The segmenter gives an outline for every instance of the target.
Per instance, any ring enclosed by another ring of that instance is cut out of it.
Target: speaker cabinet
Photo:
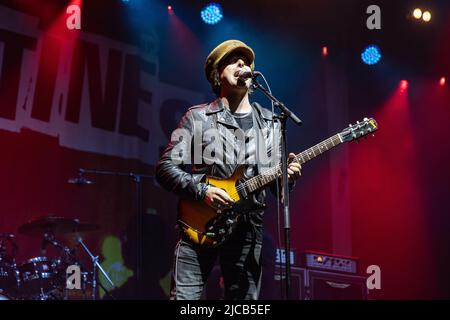
[[[366,278],[362,276],[343,274],[335,272],[322,271],[297,267],[291,267],[291,300],[366,300],[368,297],[368,290],[366,286]],[[283,267],[283,275],[281,276],[278,264],[275,269],[275,279],[277,291],[281,294],[281,284],[283,287],[283,296],[285,291],[285,271]]]
[[[368,296],[368,290],[366,284],[366,278],[361,276],[341,274],[337,273],[314,270],[308,270],[307,275],[308,279],[306,279],[305,284],[306,297],[312,300],[366,300]]]

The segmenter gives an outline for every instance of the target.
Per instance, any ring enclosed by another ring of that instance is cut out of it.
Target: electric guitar
[[[180,226],[188,237],[195,243],[199,245],[212,247],[219,245],[228,239],[233,232],[237,222],[242,212],[246,210],[245,204],[251,194],[266,186],[281,176],[281,163],[263,173],[247,179],[244,175],[245,169],[244,165],[238,166],[232,176],[226,179],[220,179],[212,177],[206,177],[206,183],[212,186],[222,189],[227,192],[235,202],[232,208],[223,211],[219,211],[211,207],[202,201],[198,201],[182,198],[178,204],[178,215],[177,219]],[[348,127],[341,132],[296,155],[294,160],[302,164],[331,149],[342,143],[356,140],[371,133],[375,132],[378,128],[377,122],[372,118],[364,118],[364,120]]]

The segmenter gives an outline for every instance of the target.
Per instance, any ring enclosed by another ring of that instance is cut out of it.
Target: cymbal
[[[61,234],[80,232],[94,231],[99,229],[100,225],[94,224],[80,223],[78,219],[71,219],[62,217],[50,216],[46,216],[35,220],[30,221],[22,225],[18,228],[18,232],[25,235],[34,236],[42,236],[44,233]]]

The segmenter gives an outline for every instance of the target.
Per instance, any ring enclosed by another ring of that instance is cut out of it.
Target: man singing
[[[177,130],[189,133],[180,139],[180,135],[174,133],[156,168],[156,176],[159,183],[165,188],[184,198],[205,203],[221,214],[235,205],[234,200],[225,190],[209,185],[205,181],[206,176],[226,179],[233,175],[238,165],[245,165],[245,178],[252,177],[277,164],[273,159],[279,159],[280,137],[279,133],[280,123],[273,118],[272,112],[249,100],[251,77],[242,77],[242,71],[254,70],[255,55],[253,50],[243,42],[236,40],[228,40],[218,45],[207,57],[205,67],[206,77],[217,97],[214,101],[189,108],[182,118]],[[184,231],[175,248],[171,292],[171,299],[184,299],[195,300],[200,299],[206,281],[218,257],[224,282],[225,299],[258,299],[262,270],[261,271],[262,222],[266,194],[264,189],[260,189],[249,195],[250,203],[238,217],[235,228],[229,238],[218,246],[203,246],[197,243]],[[295,161],[295,155],[291,152],[288,165],[289,187],[291,191],[295,181],[300,175],[301,165]],[[184,148],[189,154],[180,161],[178,150]],[[269,186],[274,195],[278,185],[272,182]],[[208,152],[212,143],[222,148],[213,148],[215,152]],[[191,169],[187,170],[186,165],[190,165]]]

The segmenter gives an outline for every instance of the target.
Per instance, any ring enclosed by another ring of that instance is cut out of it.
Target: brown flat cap
[[[227,40],[218,45],[215,49],[213,49],[206,59],[205,68],[205,74],[208,82],[212,83],[211,76],[212,70],[225,58],[231,53],[236,51],[242,53],[248,60],[250,64],[250,68],[254,71],[254,63],[255,55],[253,50],[243,42],[238,40]]]

